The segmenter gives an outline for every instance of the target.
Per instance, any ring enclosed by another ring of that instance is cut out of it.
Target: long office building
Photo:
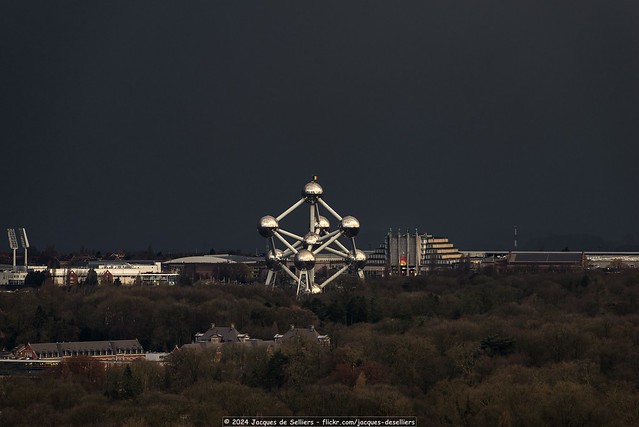
[[[103,261],[90,261],[83,266],[49,269],[49,273],[55,285],[70,286],[77,285],[87,279],[90,271],[95,271],[99,284],[111,284],[118,283],[123,285],[142,284],[151,284],[156,285],[163,284],[174,285],[177,279],[178,273],[162,272],[162,263],[157,261],[131,261],[105,260]]]

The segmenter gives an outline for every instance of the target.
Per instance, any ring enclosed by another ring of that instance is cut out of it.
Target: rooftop
[[[263,258],[224,254],[220,254],[218,255],[205,255],[185,257],[175,259],[165,262],[165,264],[173,265],[174,264],[237,264],[235,263],[250,264],[263,260]]]

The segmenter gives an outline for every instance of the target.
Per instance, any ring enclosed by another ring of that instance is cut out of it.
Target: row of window
[[[65,350],[62,352],[62,356],[98,356],[105,355],[105,356],[121,354],[143,354],[142,349],[118,349],[115,353],[111,348],[106,350]],[[60,357],[60,352],[44,352],[40,354],[40,357],[45,358]]]

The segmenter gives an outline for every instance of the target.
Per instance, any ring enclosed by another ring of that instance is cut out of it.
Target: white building
[[[44,266],[29,266],[28,268],[20,266],[14,268],[5,270],[0,272],[0,286],[13,285],[23,285],[25,281],[27,275],[29,271],[46,271],[48,267]]]
[[[72,267],[66,267],[48,270],[55,285],[68,286],[76,285],[86,280],[88,274],[90,270],[95,271],[97,275],[99,284],[112,284],[118,282],[123,285],[144,284],[160,285],[161,284],[174,285],[178,275],[179,274],[162,272],[162,263],[155,261],[130,261],[106,260],[102,261],[89,261],[86,266]]]

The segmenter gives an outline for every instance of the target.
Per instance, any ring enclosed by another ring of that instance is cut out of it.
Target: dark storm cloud
[[[3,226],[27,226],[35,245],[106,248],[154,246],[159,249],[262,248],[263,242],[253,228],[260,215],[280,212],[297,200],[300,189],[313,173],[319,175],[328,201],[341,213],[361,218],[364,244],[378,244],[389,227],[414,228],[448,236],[462,248],[508,245],[513,223],[528,234],[587,233],[618,239],[634,230],[639,97],[638,6],[632,2],[536,2],[476,1],[280,3],[144,2],[88,2],[4,2],[0,8],[1,79],[0,84],[5,193],[11,200],[0,214]]]

